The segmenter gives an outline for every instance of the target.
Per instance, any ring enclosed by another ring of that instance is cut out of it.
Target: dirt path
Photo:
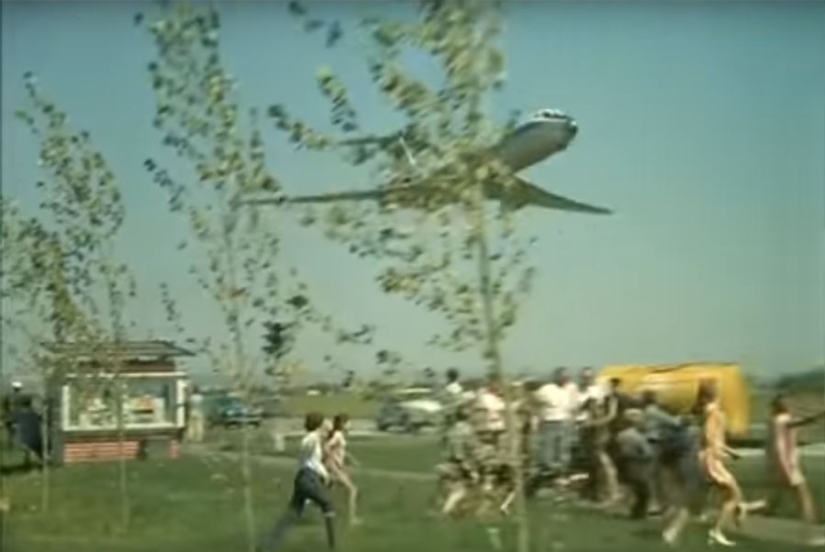
[[[353,473],[370,477],[422,482],[435,481],[435,475],[428,473],[370,468],[353,468]],[[231,451],[217,451],[206,445],[190,445],[185,447],[184,452],[197,456],[226,461],[236,461],[240,453]],[[264,465],[290,468],[295,466],[295,460],[291,458],[258,454],[252,456],[255,462]]]

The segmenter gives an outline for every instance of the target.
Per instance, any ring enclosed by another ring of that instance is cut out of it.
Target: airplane
[[[505,189],[494,181],[485,186],[486,199],[502,202],[515,210],[528,206],[534,206],[556,210],[605,215],[612,214],[612,210],[576,201],[548,191],[517,176],[517,173],[555,154],[566,150],[579,131],[575,119],[561,111],[553,109],[543,109],[534,113],[527,122],[517,127],[488,151],[513,172],[514,185]],[[438,169],[429,176],[406,178],[402,183],[377,189],[280,198],[248,199],[239,203],[249,205],[256,205],[286,203],[316,203],[371,200],[399,205],[412,204],[429,190],[436,191],[435,187],[427,183],[438,178]],[[415,164],[404,143],[402,135],[386,138],[344,140],[339,145],[353,145],[362,144],[369,140],[373,141],[400,140],[410,163]]]

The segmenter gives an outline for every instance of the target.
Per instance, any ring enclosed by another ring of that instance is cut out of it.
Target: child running
[[[294,479],[293,493],[287,510],[274,528],[265,538],[258,548],[258,552],[267,552],[277,549],[287,532],[302,515],[306,502],[313,502],[323,513],[329,550],[335,550],[334,509],[327,492],[326,485],[329,481],[329,475],[323,462],[322,445],[324,438],[324,418],[322,414],[314,412],[307,414],[305,421],[306,434],[301,441],[298,457],[298,469]]]
[[[348,496],[349,514],[350,524],[354,526],[360,524],[360,520],[357,516],[357,505],[358,489],[354,484],[347,468],[347,461],[354,463],[355,459],[347,450],[346,432],[350,421],[346,414],[339,414],[334,417],[331,431],[325,445],[325,462],[333,481],[341,484],[347,490]]]

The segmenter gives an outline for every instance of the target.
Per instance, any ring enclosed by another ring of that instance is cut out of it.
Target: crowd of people
[[[440,514],[453,515],[464,507],[478,515],[507,514],[517,495],[517,476],[522,475],[527,499],[547,485],[565,495],[577,492],[581,498],[608,507],[626,508],[630,518],[640,519],[655,515],[663,516],[662,540],[674,545],[692,517],[711,523],[707,535],[710,544],[733,546],[725,531],[731,523],[740,523],[751,510],[773,509],[788,490],[797,496],[805,523],[814,530],[817,516],[799,461],[796,432],[799,427],[825,417],[825,411],[803,418],[793,418],[785,397],[779,394],[771,402],[770,435],[766,442],[766,463],[774,491],[767,500],[747,501],[727,462],[739,456],[726,442],[725,418],[716,384],[712,381],[700,382],[693,408],[679,417],[660,404],[655,393],[648,390],[635,397],[623,391],[620,379],[613,379],[604,387],[597,383],[593,369],[584,369],[575,383],[564,368],[558,368],[549,383],[528,382],[507,387],[494,376],[478,390],[463,389],[457,369],[448,370],[442,400],[445,408],[441,435],[445,461],[438,466]],[[334,508],[328,490],[337,483],[348,492],[350,523],[358,524],[356,513],[358,491],[347,468],[356,462],[346,447],[347,416],[338,414],[329,424],[320,413],[310,413],[305,420],[306,435],[302,438],[292,495],[286,512],[261,543],[259,551],[275,550],[310,502],[323,512],[329,550],[335,548]],[[715,514],[709,516],[712,496],[717,495],[721,503]],[[821,536],[811,533],[812,544],[823,544]],[[515,431],[507,432],[510,423]]]
[[[794,417],[783,394],[775,395],[771,407],[765,462],[773,491],[765,500],[747,501],[728,463],[739,456],[726,442],[725,416],[716,384],[712,380],[700,382],[692,410],[677,416],[660,403],[655,392],[646,389],[637,397],[624,392],[621,379],[612,379],[604,386],[597,382],[593,369],[584,368],[574,382],[565,368],[558,368],[549,382],[524,382],[508,386],[494,376],[476,390],[464,389],[458,370],[448,369],[442,395],[444,410],[441,438],[445,460],[439,465],[439,512],[450,516],[466,508],[478,515],[507,514],[517,495],[519,476],[528,499],[549,486],[561,497],[577,493],[581,499],[609,508],[627,508],[627,514],[636,520],[660,514],[664,519],[662,539],[673,545],[692,517],[709,519],[708,543],[733,546],[724,531],[755,509],[775,510],[785,493],[796,496],[804,521],[813,529],[817,521],[817,512],[799,460],[797,429],[825,417],[825,410],[809,417]],[[358,463],[347,447],[348,416],[342,413],[327,421],[320,412],[306,415],[291,499],[286,512],[260,544],[259,551],[275,550],[310,502],[323,512],[329,549],[335,549],[334,507],[328,490],[337,484],[347,492],[350,524],[358,524],[358,490],[348,468]],[[3,406],[5,427],[26,452],[42,462],[43,454],[39,418],[17,384]],[[708,517],[711,496],[722,500],[717,513]],[[813,544],[825,544],[820,535],[811,534]]]
[[[716,385],[712,380],[700,382],[692,411],[678,416],[661,405],[655,392],[647,389],[636,396],[623,392],[621,380],[613,378],[604,386],[597,383],[593,369],[584,368],[575,383],[565,368],[558,368],[548,383],[526,382],[507,389],[495,377],[479,390],[463,390],[457,370],[449,370],[443,394],[446,411],[444,429],[445,462],[439,466],[444,497],[441,507],[442,514],[454,513],[462,504],[475,506],[482,514],[498,501],[499,511],[506,514],[515,497],[515,471],[520,463],[524,474],[526,495],[530,497],[546,486],[569,493],[577,492],[581,498],[609,508],[626,508],[630,518],[639,519],[654,515],[664,517],[663,540],[673,545],[692,516],[711,518],[708,542],[730,547],[733,543],[724,532],[731,523],[740,523],[748,512],[762,508],[773,509],[786,489],[797,495],[804,519],[813,530],[817,515],[799,461],[796,438],[796,429],[825,416],[825,411],[806,418],[793,419],[784,396],[778,394],[771,403],[770,436],[766,442],[766,463],[775,493],[766,500],[747,501],[727,463],[739,455],[727,445],[725,419]],[[505,439],[508,415],[515,425],[515,443]],[[717,495],[722,501],[717,513],[710,517],[710,497]],[[822,537],[812,533],[810,538],[818,542]],[[505,395],[509,391],[509,412]]]

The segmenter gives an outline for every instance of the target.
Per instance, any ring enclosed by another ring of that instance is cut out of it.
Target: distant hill
[[[825,365],[803,372],[784,375],[778,378],[775,384],[776,388],[790,392],[825,393]]]

